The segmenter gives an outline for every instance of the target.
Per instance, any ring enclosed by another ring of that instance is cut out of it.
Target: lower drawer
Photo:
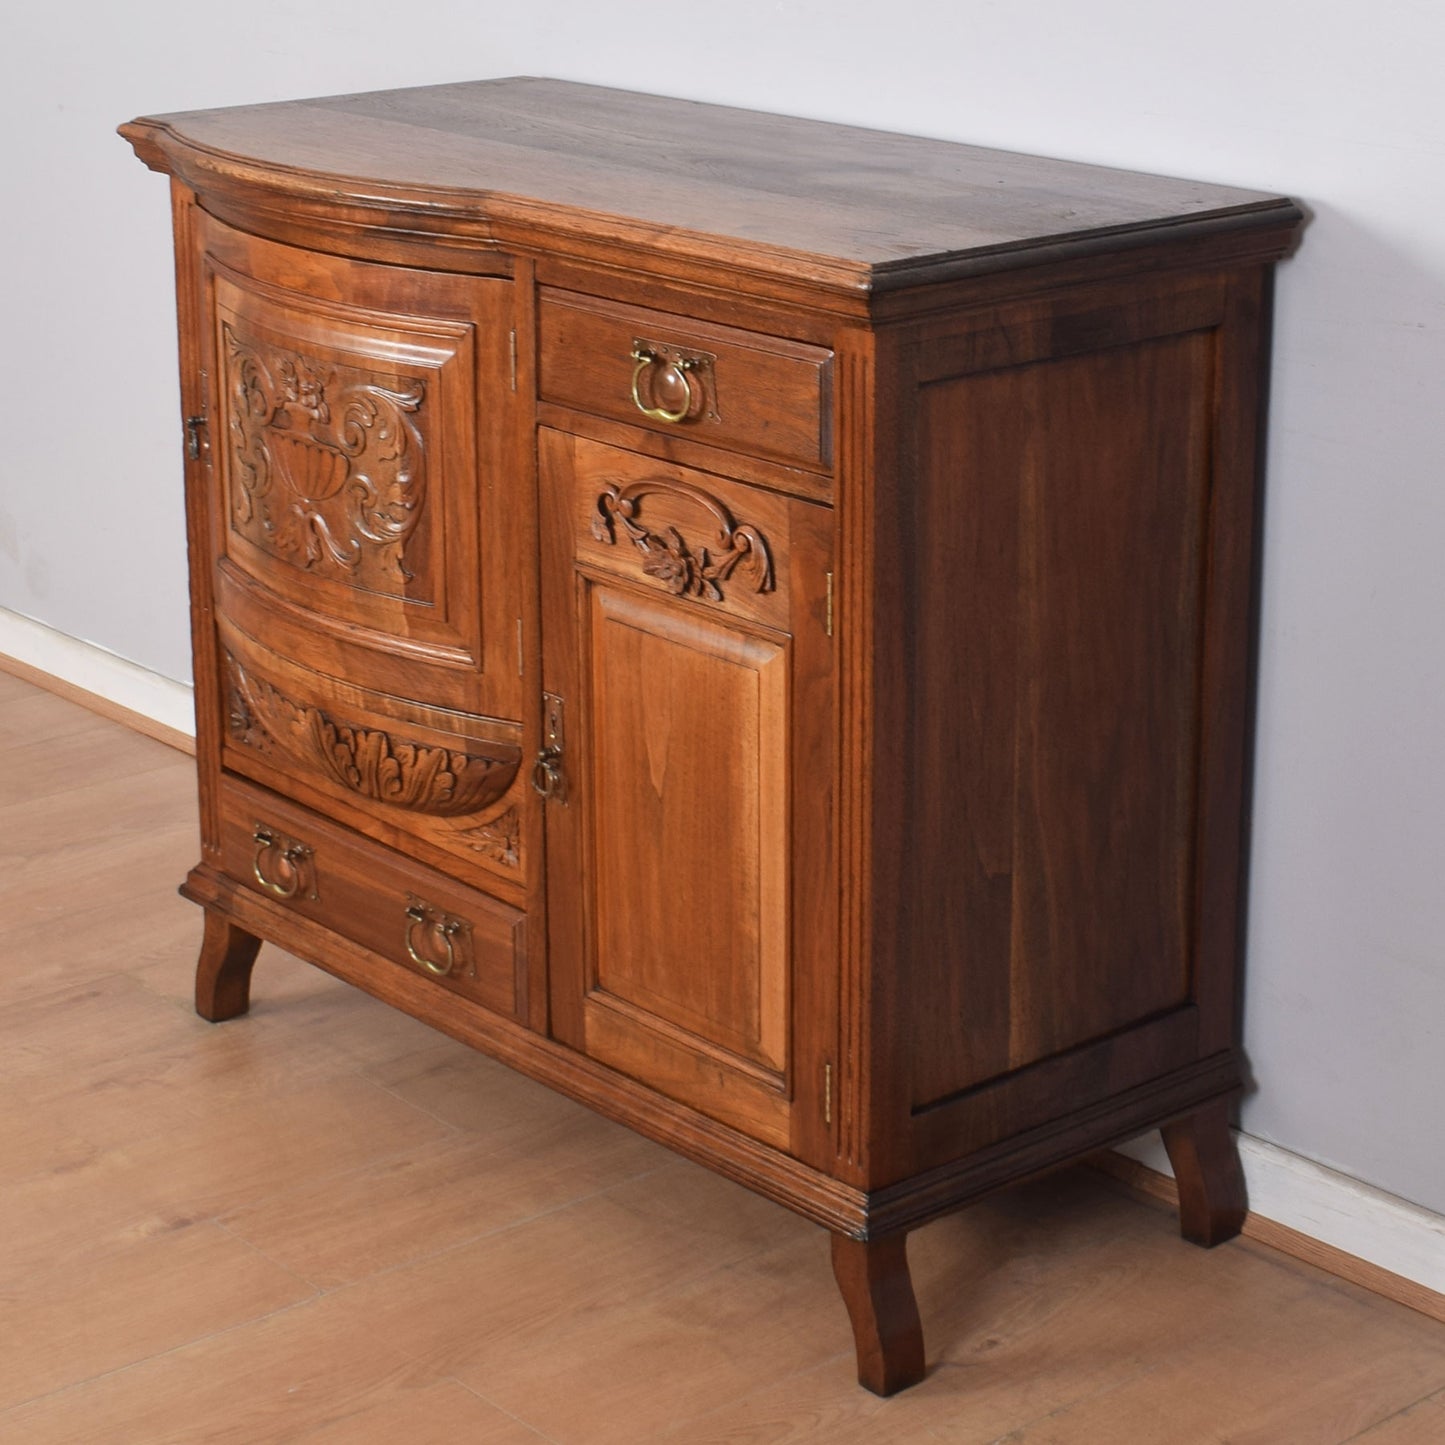
[[[497,1012],[526,1020],[526,914],[365,839],[269,792],[227,776],[221,786],[223,868],[230,877],[398,965]]]

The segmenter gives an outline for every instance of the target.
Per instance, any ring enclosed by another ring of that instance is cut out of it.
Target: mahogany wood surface
[[[921,394],[918,476],[907,524],[920,542],[919,565],[908,574],[904,645],[910,649],[914,767],[901,785],[915,802],[908,849],[899,866],[918,895],[939,900],[931,911],[901,900],[900,989],[937,1000],[913,1051],[912,1108],[925,1109],[988,1079],[1026,1067],[1188,1001],[1189,828],[1192,821],[1201,541],[1206,505],[1209,333],[933,381]],[[962,970],[939,944],[964,935],[974,943]]]
[[[197,1004],[212,1019],[243,1011],[253,938],[264,937],[827,1226],[867,1386],[884,1394],[922,1378],[924,1352],[904,1253],[906,1232],[970,1200],[1157,1124],[1167,1124],[1188,1237],[1215,1243],[1236,1229],[1244,1205],[1224,1114],[1241,1081],[1238,920],[1246,810],[1259,427],[1271,264],[1291,248],[1300,213],[1288,199],[554,82],[510,80],[162,117],[123,127],[145,161],[173,176],[197,702],[202,856],[185,889],[207,911]]]
[[[224,614],[275,651],[386,691],[501,719],[517,719],[522,704],[515,629],[520,610],[523,515],[507,501],[511,461],[511,283],[506,280],[427,274],[324,256],[258,240],[202,217],[197,228],[200,297],[206,314],[199,361],[212,393],[200,401],[207,443],[201,458],[216,490],[212,534]]]
[[[242,1015],[248,1011],[252,971],[261,943],[261,938],[247,932],[219,913],[207,909],[204,915],[204,932],[195,979],[195,1004],[197,1013],[208,1021],[219,1022]]]
[[[539,396],[545,400],[684,435],[701,443],[822,470],[831,465],[831,353],[824,349],[688,319],[653,310],[600,303],[595,298],[549,289],[542,292],[539,311]],[[634,374],[639,392],[652,408],[684,413],[677,423],[640,415],[633,398]],[[668,372],[670,362],[696,362],[693,380],[685,392]],[[649,366],[638,368],[633,355],[639,343],[659,358]],[[673,394],[658,394],[659,374],[671,381]]]
[[[889,1396],[924,1379],[926,1367],[922,1328],[907,1262],[905,1236],[896,1235],[865,1242],[834,1234],[831,1244],[832,1268],[849,1315],[856,1346],[859,1383],[879,1396]]]
[[[553,248],[597,238],[829,284],[880,287],[941,279],[969,257],[986,257],[988,269],[1010,264],[1011,253],[1041,247],[1095,249],[1099,240],[1178,227],[1204,234],[1298,222],[1298,213],[1282,198],[1254,192],[545,79],[515,78],[146,118],[126,129],[145,160],[205,192],[211,183],[227,194],[261,184],[334,209],[350,202],[378,210],[399,207],[420,228],[423,197],[431,199],[432,229],[549,237]]]
[[[1215,1100],[1179,1120],[1164,1125],[1161,1132],[1178,1187],[1181,1229],[1184,1238],[1205,1247],[1212,1247],[1236,1236],[1242,1228],[1248,1208],[1247,1193],[1237,1146],[1229,1126],[1228,1101]]]
[[[503,1014],[526,1019],[530,972],[524,912],[363,840],[280,797],[227,777],[222,780],[222,863],[229,876],[344,937],[370,947],[446,991],[459,993]],[[292,848],[302,855],[294,863],[286,856]]]
[[[805,809],[793,817],[791,779],[813,773],[819,759],[814,733],[792,724],[832,715],[826,618],[807,605],[828,567],[822,508],[546,431],[541,444],[544,531],[572,544],[573,557],[543,577],[549,638],[567,628],[569,645],[549,651],[545,687],[568,700],[565,811],[553,808],[549,822],[549,872],[555,895],[580,903],[582,947],[574,958],[557,949],[553,978],[559,1036],[664,1091],[785,1148],[791,1137],[790,1102],[805,1071],[804,1095],[816,1096],[818,1035],[793,1026],[792,991],[807,978],[818,995],[828,992],[826,929],[801,915],[793,894],[812,886],[805,861],[826,856],[825,820]]]

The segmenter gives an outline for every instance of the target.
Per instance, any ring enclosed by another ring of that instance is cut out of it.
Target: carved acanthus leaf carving
[[[488,822],[462,831],[460,835],[472,849],[509,868],[518,868],[520,861],[520,821],[517,809],[512,807]]]
[[[321,772],[350,791],[389,805],[433,816],[456,817],[478,812],[500,799],[516,775],[521,755],[519,748],[500,743],[489,746],[489,753],[471,752],[401,739],[387,731],[339,722],[321,709],[286,697],[270,682],[249,673],[229,652],[226,657],[234,697],[240,700],[244,713],[232,708],[232,738],[254,747],[257,728],[293,758]]]
[[[273,751],[273,740],[253,714],[237,678],[239,668],[228,652],[226,658],[227,666],[226,713],[228,733],[232,741],[265,756]]]
[[[309,358],[300,352],[244,339],[228,324],[223,324],[232,470],[232,524],[253,543],[306,570],[345,575],[367,586],[395,592],[399,584],[414,580],[404,561],[404,546],[417,527],[425,500],[424,444],[416,418],[426,395],[422,379],[382,376]]]
[[[759,594],[773,590],[774,582],[771,554],[763,537],[753,525],[735,523],[727,508],[709,493],[681,482],[652,480],[607,488],[597,498],[591,529],[596,541],[615,545],[618,525],[643,555],[643,572],[660,580],[674,595],[690,595],[714,601],[724,601],[720,585],[739,570],[753,581]],[[665,526],[659,531],[650,530],[639,518],[641,498],[658,493],[683,496],[710,514],[717,526],[716,556],[705,546],[690,545],[675,526]]]

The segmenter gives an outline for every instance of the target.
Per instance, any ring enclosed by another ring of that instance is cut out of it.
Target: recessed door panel
[[[593,585],[589,590],[591,699],[588,745],[592,762],[597,939],[591,992],[594,1001],[689,1035],[700,1049],[716,1051],[782,1079],[787,1049],[787,656],[784,644],[735,632],[707,617],[649,597]]]
[[[445,636],[448,512],[457,528],[471,530],[453,492],[473,493],[475,486],[442,479],[475,472],[466,403],[476,375],[470,324],[380,317],[279,299],[221,276],[216,279],[216,351],[221,368],[228,555],[268,584],[293,595],[302,586],[310,604],[380,626],[428,625]]]

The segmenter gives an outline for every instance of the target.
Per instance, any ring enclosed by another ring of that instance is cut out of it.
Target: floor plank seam
[[[499,1403],[465,1381],[454,1375],[442,1377],[455,1384],[491,1408],[506,1416],[531,1433],[547,1445],[562,1445],[554,1437],[544,1432],[540,1428]]]
[[[0,797],[0,810],[41,802],[52,803],[57,799],[67,797],[72,794],[85,791],[94,785],[89,781],[77,781],[55,788],[49,788],[37,793],[11,798]],[[163,772],[174,763],[169,759],[163,759],[149,766],[131,770],[128,775],[138,780],[157,772]],[[156,742],[156,747],[164,749],[165,745]]]
[[[513,1231],[528,1227],[542,1220],[602,1196],[635,1180],[631,1178],[609,1184],[519,1219],[488,1229],[429,1252],[410,1256],[382,1268],[332,1286],[323,1286],[303,1275],[295,1276],[316,1291],[316,1297],[336,1298],[354,1289],[371,1285],[397,1273],[431,1264],[461,1250],[467,1249],[484,1240],[496,1238]],[[256,1204],[274,1203],[284,1199],[292,1190],[286,1189],[257,1200]],[[366,1174],[379,1160],[347,1172],[351,1174]],[[325,1184],[346,1176],[322,1176],[314,1183]],[[407,1151],[403,1150],[386,1158],[405,1157]],[[651,1169],[634,1178],[643,1178],[656,1171]],[[424,1358],[407,1354],[409,1360]],[[266,1259],[272,1258],[258,1249]]]
[[[224,1215],[218,1215],[207,1221],[227,1236],[241,1245],[252,1254],[279,1270],[312,1292],[307,1299],[294,1302],[302,1305],[323,1299],[329,1292],[308,1277],[297,1272],[292,1266],[269,1254],[259,1246],[230,1227]],[[264,1315],[256,1318],[263,1319],[271,1317]]]
[[[667,1426],[661,1433],[655,1433],[638,1445],[692,1445],[690,1438],[679,1435],[682,1430],[706,1426],[708,1421],[790,1384],[842,1367],[849,1382],[853,1378],[856,1362],[855,1351],[850,1347],[844,1347],[820,1360],[782,1376],[770,1379],[755,1388],[741,1392],[722,1404]],[[887,1408],[888,1401],[870,1398],[866,1406],[874,1414]],[[840,1343],[846,1339],[848,1330],[846,1318],[840,1309],[838,1335]]]
[[[1438,1400],[1445,1404],[1445,1381],[1439,1387],[1433,1388],[1424,1395],[1404,1406],[1372,1422],[1361,1430],[1341,1441],[1337,1445],[1354,1445],[1382,1427],[1409,1414],[1422,1406]]]
[[[245,1320],[237,1321],[219,1329],[201,1333],[167,1348],[69,1383],[14,1403],[0,1413],[0,1425],[4,1424],[7,1417],[60,1397],[180,1354],[197,1346],[255,1326],[314,1304],[317,1296],[314,1295]]]
[[[1031,1431],[1051,1420],[1061,1418],[1092,1401],[1101,1400],[1158,1372],[1159,1366],[1146,1364],[1119,1379],[1112,1380],[1100,1389],[1084,1392],[1014,1427],[1005,1434],[989,1441],[987,1445],[1013,1445],[1025,1437],[1025,1432]],[[1193,1442],[1179,1440],[1174,1445],[1193,1445]]]

